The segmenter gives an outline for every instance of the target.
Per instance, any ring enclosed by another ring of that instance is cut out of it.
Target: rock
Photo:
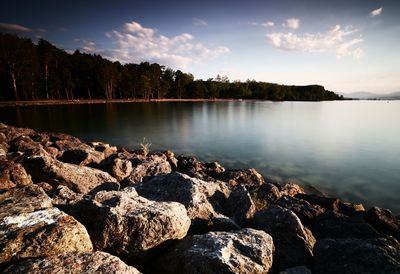
[[[400,273],[400,244],[393,238],[361,239],[355,239],[350,238],[346,239],[327,239],[319,240],[315,246],[314,253],[315,251],[314,264],[312,269],[313,273],[323,273],[327,274],[346,273],[372,273],[377,274],[382,273]]]
[[[53,205],[57,206],[58,205],[65,205],[74,204],[78,202],[83,199],[83,195],[74,192],[67,187],[62,185],[60,185],[55,189],[51,191],[50,191],[49,195],[52,200]]]
[[[329,210],[339,212],[340,210],[340,203],[341,203],[338,199],[334,198],[324,197],[314,195],[310,195],[302,193],[300,193],[296,195],[296,199],[297,198],[308,201],[311,204],[317,205],[325,209],[325,210]]]
[[[294,212],[300,219],[302,223],[308,227],[311,227],[314,223],[315,218],[319,216],[325,212],[325,210],[321,207],[317,205],[312,205],[306,201],[294,197],[288,196],[283,196],[275,203],[278,205],[282,207],[290,210]]]
[[[259,186],[264,185],[265,181],[261,174],[260,174],[254,169],[248,169],[246,170],[227,170],[224,172],[220,173],[216,175],[216,179],[226,182],[228,182],[233,186],[240,184],[247,186],[245,187],[255,186]]]
[[[314,235],[317,239],[330,238],[374,238],[380,236],[372,227],[361,219],[353,217],[346,216],[340,213],[328,211],[316,218],[314,224],[311,229]]]
[[[281,191],[282,196],[286,195],[287,196],[292,196],[292,197],[298,194],[305,194],[305,192],[303,188],[297,184],[293,183],[286,183],[282,185],[279,185],[280,193]]]
[[[256,209],[254,204],[245,186],[241,185],[237,185],[231,193],[224,206],[224,211],[225,215],[229,217],[239,225],[243,227],[248,223],[248,220],[252,218],[254,214]]]
[[[194,157],[178,156],[177,161],[177,171],[184,173],[190,171],[195,173],[201,171],[203,168],[203,166],[201,162],[200,162],[195,158]]]
[[[104,160],[104,154],[89,147],[89,146],[82,144],[80,148],[74,149],[65,150],[59,158],[60,161],[67,163],[69,163],[83,166],[88,165],[92,163],[96,163],[97,164]]]
[[[259,211],[265,208],[276,202],[280,197],[281,199],[281,194],[278,188],[274,185],[269,183],[266,183],[259,186],[253,187],[249,187],[248,190],[256,208],[258,212]]]
[[[132,159],[133,165],[133,169],[131,173],[125,180],[131,184],[133,184],[142,182],[144,177],[149,176],[156,176],[156,175],[169,173],[172,171],[169,162],[163,157],[156,155],[151,155],[142,160],[138,158]]]
[[[10,146],[9,148],[9,152],[24,152],[27,150],[41,148],[43,148],[41,144],[32,140],[29,136],[24,135],[20,135],[9,142]]]
[[[175,156],[175,154],[171,151],[168,150],[161,153],[164,154],[171,167],[172,171],[176,171],[178,167],[178,160]]]
[[[78,222],[72,217],[67,215],[56,208],[48,208],[28,213],[23,213],[16,215],[9,215],[0,219],[0,246],[2,251],[0,255],[0,263],[18,260],[26,258],[59,254],[63,254],[76,251],[92,251],[92,244],[84,226]]]
[[[129,160],[122,159],[118,158],[110,157],[109,158],[102,162],[98,167],[102,170],[107,172],[117,179],[117,181],[121,181],[127,177],[131,174],[133,170],[131,161]]]
[[[107,158],[111,156],[112,155],[117,153],[117,147],[115,146],[111,146],[108,144],[107,144],[100,142],[92,142],[87,144],[92,147],[97,151],[101,152],[104,156],[104,158]]]
[[[276,250],[276,254],[274,258],[275,263],[274,265],[280,270],[300,265],[306,265],[310,263],[313,255],[313,247],[315,243],[315,239],[310,231],[303,226],[299,218],[290,210],[274,205],[266,209],[256,213],[254,217],[254,228],[263,230],[272,236]]]
[[[379,232],[383,234],[390,235],[394,237],[398,240],[400,240],[400,220],[393,215],[390,210],[384,209],[377,207],[373,207],[365,213],[364,217],[366,221],[370,224]]]
[[[24,213],[29,213],[34,211],[48,208],[53,206],[51,200],[43,190],[38,186],[33,184],[26,186],[20,187],[16,187],[5,191],[5,190],[0,191],[0,220],[7,216],[17,215]]]
[[[32,184],[32,180],[30,175],[26,173],[26,171],[22,165],[18,163],[16,163],[12,161],[1,161],[0,159],[0,189],[6,189],[11,188],[16,186],[20,186]]]
[[[37,182],[44,181],[49,183],[56,180],[59,184],[64,184],[75,192],[82,193],[87,193],[96,187],[107,182],[116,182],[116,179],[107,173],[96,169],[61,162],[52,158],[42,151],[40,153],[27,157],[27,159],[22,163],[26,170],[31,174],[34,181]]]
[[[26,128],[19,128],[11,126],[5,125],[6,124],[1,124],[0,129],[0,133],[3,133],[6,138],[6,140],[5,140],[7,143],[18,137],[23,135],[28,136],[34,135],[35,133],[36,132],[32,129]]]
[[[186,208],[189,216],[192,221],[192,225],[190,233],[199,233],[207,231],[214,218],[220,218],[223,209],[223,205],[231,192],[223,182],[206,182],[174,171],[174,173],[159,175],[139,184],[135,184],[134,186],[139,195],[155,201],[174,201],[183,204]]]
[[[271,236],[262,231],[258,231],[253,229],[243,229],[235,232],[210,232],[206,234],[187,237],[172,248],[162,257],[156,262],[155,266],[159,273],[180,273],[184,274],[199,273],[266,273],[271,269],[274,249],[273,242]]]
[[[295,267],[286,269],[283,271],[279,272],[279,274],[312,274],[311,270],[308,267],[304,266],[299,266]]]
[[[216,177],[217,175],[222,173],[225,172],[225,168],[217,162],[211,162],[207,163],[204,163],[203,166],[203,171],[207,174],[212,177]]]
[[[127,188],[122,191],[104,191],[97,193],[93,199],[84,199],[74,205],[66,205],[61,208],[75,217],[85,225],[90,235],[96,250],[102,250],[126,259],[142,260],[153,249],[168,241],[185,237],[190,226],[190,220],[183,205],[175,202],[157,202],[151,201],[137,195],[136,191],[132,188]]]
[[[8,267],[4,273],[15,274],[23,273],[30,274],[66,273],[76,274],[81,273],[97,273],[106,274],[113,273],[136,274],[141,273],[135,268],[127,265],[119,258],[104,252],[96,251],[98,252],[78,252],[66,254],[48,256],[35,259],[30,259],[22,261]]]

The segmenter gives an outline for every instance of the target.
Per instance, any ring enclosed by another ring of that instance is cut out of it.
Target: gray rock
[[[223,182],[207,182],[176,172],[169,174],[159,175],[139,184],[133,185],[140,195],[154,201],[174,201],[183,204],[186,208],[189,216],[192,221],[192,225],[190,233],[201,233],[209,230],[209,226],[213,219],[220,218],[223,209],[223,205],[231,192]]]
[[[107,182],[116,182],[116,179],[107,173],[96,169],[61,162],[50,157],[47,153],[42,150],[33,155],[28,157],[23,163],[23,165],[27,171],[31,174],[33,181],[38,182],[44,181],[47,182],[58,182],[67,186],[75,192],[82,193],[87,193],[96,187]]]
[[[225,215],[229,217],[239,225],[243,227],[247,224],[249,220],[253,217],[256,209],[254,204],[245,186],[241,185],[237,185],[231,193],[224,206],[224,211]]]
[[[173,202],[157,202],[151,201],[137,195],[136,191],[132,188],[127,188],[122,191],[104,191],[97,193],[93,199],[84,199],[73,205],[69,205],[62,206],[63,210],[75,217],[85,225],[90,235],[96,250],[103,250],[127,259],[141,259],[147,255],[152,249],[168,241],[185,237],[190,225],[190,220],[183,205]]]
[[[76,251],[92,251],[92,244],[85,227],[73,218],[62,212],[56,208],[49,208],[28,213],[21,213],[17,215],[8,215],[0,219],[0,247],[2,251],[0,255],[0,263],[18,260],[25,258],[53,255],[56,254],[63,254]]]
[[[310,231],[303,226],[299,218],[291,211],[278,206],[273,205],[266,209],[256,213],[254,217],[254,228],[263,230],[272,236],[276,250],[276,254],[274,258],[276,267],[280,270],[300,265],[306,265],[311,262],[313,254],[313,247],[315,243],[315,239]]]
[[[333,274],[340,273],[346,274],[355,273],[369,273],[373,274],[388,273],[400,273],[400,244],[393,238],[358,239],[327,239],[319,240],[315,246],[314,252],[315,256],[312,271],[315,273]]]
[[[98,252],[79,252],[57,255],[25,260],[12,265],[7,268],[4,273],[15,274],[23,273],[30,274],[46,274],[51,273],[66,274],[95,273],[108,274],[113,273],[136,274],[141,273],[135,268],[127,265],[119,258],[104,252],[96,251]]]
[[[272,265],[274,247],[272,239],[269,235],[264,232],[251,229],[245,229],[233,232],[210,232],[206,234],[187,237],[172,248],[162,257],[156,262],[155,266],[159,273],[180,273],[184,274],[201,273],[267,273],[270,269]]]

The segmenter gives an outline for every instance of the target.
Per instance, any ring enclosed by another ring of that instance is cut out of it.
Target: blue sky
[[[77,49],[91,53],[98,53],[109,59],[130,62],[151,61],[193,73],[196,78],[208,79],[219,74],[228,76],[231,81],[251,79],[286,84],[320,84],[331,90],[342,92],[367,91],[381,93],[400,91],[400,1],[369,0],[343,1],[257,1],[253,0],[245,1],[121,1],[15,1],[3,4],[0,13],[0,30],[12,32],[35,39],[41,37],[68,51]]]

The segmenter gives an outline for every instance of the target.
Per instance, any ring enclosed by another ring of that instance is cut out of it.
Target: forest
[[[196,80],[192,74],[171,68],[155,63],[143,62],[139,64],[113,62],[104,58],[100,55],[83,53],[78,50],[71,54],[62,49],[56,47],[44,39],[34,43],[31,39],[19,37],[13,34],[0,33],[0,100],[14,101],[27,100],[65,100],[88,99],[161,99],[165,98],[188,99],[214,99],[218,98],[235,99],[251,99],[281,101],[305,101],[340,100],[344,98],[320,85],[298,86],[293,86],[249,80],[245,82],[236,81],[230,82],[226,76],[218,76],[205,80]]]

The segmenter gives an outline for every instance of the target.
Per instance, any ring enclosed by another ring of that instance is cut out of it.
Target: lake
[[[255,168],[269,180],[296,182],[303,185],[311,185],[332,196],[336,196],[347,201],[360,202],[367,206],[376,205],[391,209],[395,214],[400,214],[400,101],[344,101],[322,102],[290,102],[233,101],[229,102],[169,102],[47,106],[36,106],[5,108],[0,108],[0,122],[23,127],[31,127],[39,131],[64,132],[80,137],[84,141],[99,140],[112,144],[136,149],[144,137],[152,143],[151,150],[171,150],[178,154],[193,155],[204,161],[217,161],[229,168]]]

